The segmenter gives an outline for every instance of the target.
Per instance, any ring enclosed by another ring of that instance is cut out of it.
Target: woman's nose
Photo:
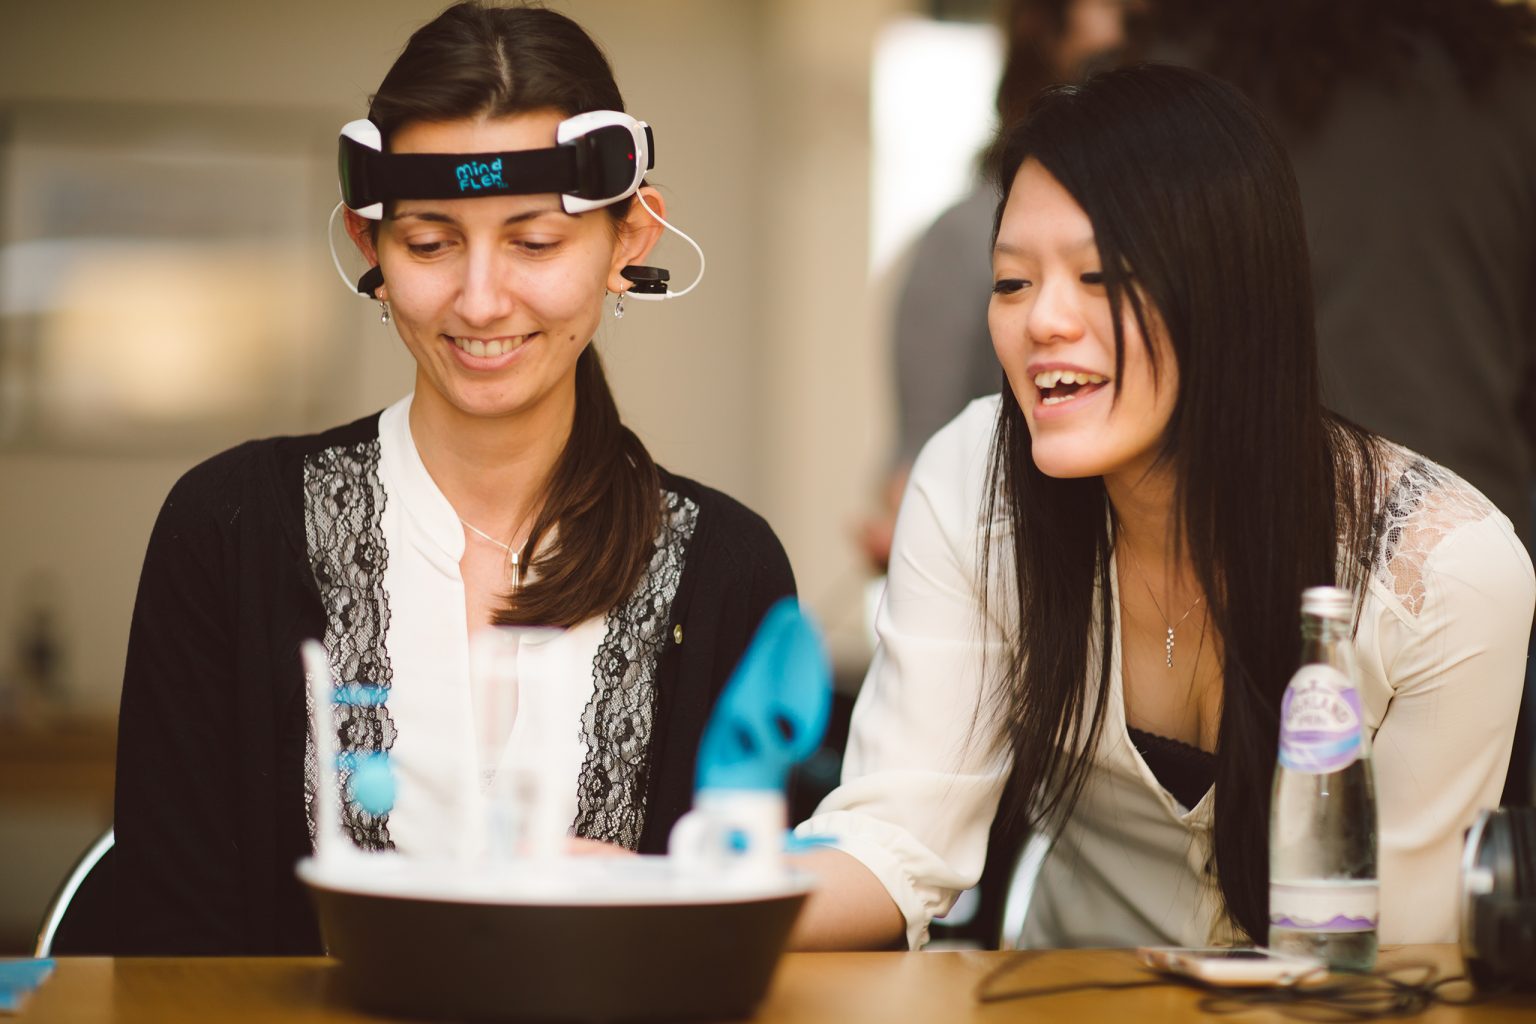
[[[491,326],[511,312],[514,306],[512,269],[490,252],[470,253],[464,264],[464,271],[455,305],[455,313],[469,326]]]
[[[1084,327],[1079,307],[1070,285],[1059,281],[1041,283],[1030,306],[1026,322],[1026,329],[1031,341],[1037,344],[1046,344],[1076,340],[1082,336]]]

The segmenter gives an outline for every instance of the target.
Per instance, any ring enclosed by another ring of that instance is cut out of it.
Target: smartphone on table
[[[1317,958],[1284,954],[1261,948],[1248,947],[1224,948],[1140,947],[1136,953],[1145,965],[1157,971],[1191,978],[1214,985],[1235,986],[1285,986],[1320,980],[1327,975],[1327,962]]]

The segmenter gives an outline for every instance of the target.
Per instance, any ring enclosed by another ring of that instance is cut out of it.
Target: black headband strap
[[[482,154],[394,154],[369,156],[369,177],[371,189],[375,194],[402,198],[441,199],[500,194],[564,193],[578,187],[576,153],[571,147],[551,147],[546,149]]]
[[[471,154],[384,154],[343,135],[341,170],[343,193],[349,207],[356,209],[390,198],[447,199],[477,196],[573,192],[580,186],[576,148],[563,146],[532,150]]]

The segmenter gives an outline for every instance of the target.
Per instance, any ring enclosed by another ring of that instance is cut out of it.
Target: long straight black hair
[[[577,359],[575,383],[576,405],[573,430],[544,488],[543,502],[521,554],[525,566],[530,552],[539,552],[530,566],[533,577],[507,596],[495,617],[497,624],[570,626],[613,607],[633,590],[650,559],[660,518],[659,475],[640,439],[622,423],[597,351],[590,343]],[[456,3],[414,33],[371,100],[369,115],[387,143],[405,124],[556,110],[568,116],[595,110],[625,110],[608,61],[594,41],[575,22],[557,12],[537,7],[487,7],[475,2]],[[604,208],[620,224],[631,199]],[[538,544],[558,527],[554,543],[541,552]]]
[[[1320,404],[1308,255],[1298,192],[1287,157],[1267,121],[1237,90],[1199,71],[1142,63],[1045,92],[1003,140],[999,165],[1000,215],[1023,162],[1036,159],[1074,197],[1092,223],[1115,324],[1116,380],[1125,361],[1121,311],[1129,309],[1147,340],[1162,331],[1178,365],[1178,395],[1158,456],[1176,476],[1173,555],[1187,555],[1205,595],[1222,656],[1222,710],[1216,750],[1214,865],[1229,918],[1250,937],[1262,940],[1267,926],[1267,820],[1281,696],[1299,655],[1299,597],[1306,586],[1330,582],[1362,588],[1374,546],[1375,442],[1371,435],[1327,415]],[[1011,551],[982,531],[982,607],[1012,591],[1017,613],[988,617],[1017,623],[1003,657],[996,741],[1012,753],[1014,767],[1002,810],[1014,823],[1054,829],[1069,815],[1089,776],[1106,709],[1113,646],[1110,565],[1117,527],[1101,478],[1053,479],[1036,468],[1020,403],[1005,388],[991,453],[987,514],[1002,513],[1012,524]],[[997,573],[1008,573],[1012,587],[992,590]]]

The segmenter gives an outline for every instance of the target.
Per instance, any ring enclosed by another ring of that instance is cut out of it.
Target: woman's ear
[[[379,261],[373,233],[378,222],[364,218],[349,209],[344,209],[344,220],[347,232],[366,261],[372,266],[377,266]],[[373,298],[380,300],[388,299],[385,287],[381,285],[373,294]]]
[[[633,285],[619,274],[624,267],[643,263],[660,238],[664,229],[655,217],[665,217],[665,204],[660,193],[651,186],[642,186],[618,227],[618,243],[615,249],[607,283],[608,290],[617,293],[629,290]],[[652,216],[639,201],[642,196],[656,216]]]

